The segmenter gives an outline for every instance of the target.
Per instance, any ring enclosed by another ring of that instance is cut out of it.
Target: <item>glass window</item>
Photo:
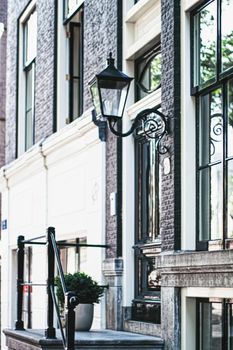
[[[142,242],[146,243],[153,242],[159,237],[159,222],[160,200],[160,167],[158,157],[155,146],[155,140],[149,140],[144,137],[135,140],[135,146],[136,178],[136,238],[137,242]]]
[[[35,9],[29,16],[23,26],[24,45],[23,48],[24,68],[25,84],[25,113],[24,117],[25,123],[25,141],[24,139],[25,150],[29,149],[33,145],[35,141],[34,136],[35,123],[34,119],[35,115],[34,108],[35,86],[35,66],[37,50],[37,13]]]
[[[230,48],[231,32],[233,26],[231,20],[229,23],[227,12],[231,10],[232,2],[223,0],[221,1],[209,1],[193,13],[193,39],[194,79],[195,93],[197,101],[197,183],[198,194],[197,198],[198,210],[198,230],[197,249],[216,249],[213,244],[209,244],[208,241],[218,240],[219,247],[227,247],[228,242],[225,239],[233,237],[232,209],[233,199],[233,189],[231,184],[233,155],[233,82],[230,75],[230,69],[231,55],[226,54],[227,58],[223,58],[225,48]],[[221,74],[224,69],[224,81]],[[222,23],[225,17],[226,23]],[[204,93],[201,92],[205,86]],[[218,31],[222,28],[222,32]]]
[[[35,59],[37,51],[37,14],[36,10],[32,13],[31,13],[24,26],[24,46],[25,44],[24,51],[24,63],[26,67],[33,59]]]
[[[72,246],[72,244],[84,244],[84,246],[87,242],[86,237],[81,237],[83,238],[78,238],[75,240],[64,241],[62,242],[65,246],[66,243],[67,245],[68,246],[60,247],[60,253],[61,261],[64,273],[74,273],[80,271],[82,272],[86,270],[86,265],[87,259],[86,252],[87,248],[85,247]],[[68,245],[71,244],[71,246]]]
[[[133,319],[147,322],[160,323],[160,297],[161,281],[160,276],[156,268],[154,255],[160,252],[160,231],[159,218],[161,194],[160,195],[161,187],[160,183],[161,177],[161,173],[159,161],[159,155],[156,150],[156,143],[154,139],[147,138],[142,128],[138,127],[135,136],[135,179],[136,183],[135,192],[135,247],[135,296],[132,307],[132,315]]]
[[[136,61],[135,69],[136,71],[137,94],[137,99],[139,100],[157,89],[161,86],[161,53],[159,49],[160,48],[156,48],[144,55]]]
[[[232,325],[233,319],[232,310],[233,312],[232,304],[232,300],[220,299],[197,299],[197,350],[232,350],[233,346],[232,338],[233,334],[233,330]]]
[[[233,67],[233,23],[232,19],[233,7],[233,2],[230,0],[222,0],[221,3],[221,35],[222,33],[221,42],[221,61],[222,65],[221,67],[222,71],[226,71],[228,69]]]
[[[64,18],[66,19],[70,19],[78,10],[82,4],[83,2],[83,0],[63,0],[64,2]]]
[[[214,1],[207,5],[197,13],[194,17],[194,30],[195,58],[194,62],[195,68],[195,85],[203,85],[215,78],[216,72],[216,33],[217,19],[216,2]]]
[[[82,90],[81,71],[82,57],[82,53],[81,46],[82,48],[81,33],[81,23],[75,23],[71,22],[70,25],[70,73],[69,96],[69,106],[70,122],[77,118],[81,115],[82,107]]]
[[[230,69],[233,69],[233,25],[232,18],[233,4],[231,0],[220,0],[222,1],[213,0],[208,2],[197,10],[195,10],[192,16],[193,22],[193,88],[200,90],[216,81]]]

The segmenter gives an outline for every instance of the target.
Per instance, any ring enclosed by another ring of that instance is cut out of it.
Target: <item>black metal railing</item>
[[[60,258],[59,250],[59,246],[93,247],[103,248],[107,248],[110,246],[105,245],[62,243],[57,242],[55,238],[55,228],[49,227],[46,235],[40,236],[26,241],[24,236],[18,236],[17,265],[17,319],[15,323],[15,330],[24,330],[23,313],[23,286],[47,286],[47,327],[45,330],[45,337],[48,339],[56,339],[56,330],[53,323],[54,319],[54,308],[56,313],[59,329],[60,329],[63,346],[65,350],[75,350],[75,308],[78,304],[78,300],[73,292],[68,290],[65,281],[64,274]],[[26,244],[33,245],[46,245],[47,255],[47,284],[41,284],[24,281],[24,250]],[[55,262],[60,278],[65,301],[65,333],[62,326],[62,325],[60,312],[54,289],[55,285],[54,282]],[[36,241],[42,238],[46,238],[45,242]]]

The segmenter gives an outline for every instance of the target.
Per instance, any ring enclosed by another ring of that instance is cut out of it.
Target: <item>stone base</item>
[[[141,335],[131,333],[106,330],[97,330],[99,331],[79,332],[75,332],[75,347],[78,350],[90,349],[100,350],[104,349],[109,350],[113,349],[116,350],[127,350],[132,349],[136,350],[151,349],[163,349],[163,342],[161,338]],[[62,342],[58,331],[57,334],[57,339],[48,340],[43,337],[44,331],[42,330],[33,330],[17,331],[8,329],[3,331],[6,337],[6,344],[9,350],[36,350],[40,349],[47,350],[53,349],[54,350],[63,350]]]

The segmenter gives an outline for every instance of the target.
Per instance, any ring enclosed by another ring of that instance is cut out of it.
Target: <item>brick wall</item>
[[[4,164],[5,142],[5,107],[6,85],[6,40],[7,32],[6,28],[7,22],[7,1],[5,0],[1,0],[0,5],[0,22],[5,24],[4,25],[5,29],[3,34],[0,40],[0,167]]]
[[[36,127],[35,138],[36,143],[42,138],[49,135],[53,132],[54,87],[54,16],[55,0],[48,0],[46,1],[37,1],[38,28],[37,54],[36,63],[36,82],[35,105],[35,125]],[[8,163],[16,158],[16,112],[17,60],[17,20],[23,10],[29,2],[28,0],[9,0],[8,11],[8,36],[7,59],[7,90],[6,113],[6,162]]]
[[[88,84],[97,72],[98,73],[106,67],[106,60],[110,51],[113,53],[113,57],[117,58],[117,0],[104,0],[100,1],[92,0],[85,0],[84,13],[84,110],[91,106],[90,94],[88,88]],[[110,216],[110,201],[109,197],[111,192],[117,192],[117,159],[116,155],[117,145],[117,138],[108,131],[107,139],[106,160],[106,220],[107,244],[111,245],[111,248],[107,250],[107,257],[116,257],[117,253],[117,216]]]
[[[161,0],[161,40],[162,62],[162,79],[161,83],[162,103],[162,112],[169,117],[171,133],[167,140],[170,150],[171,170],[170,174],[163,176],[162,187],[162,199],[161,222],[162,250],[173,250],[180,249],[180,214],[181,206],[180,201],[181,195],[180,174],[180,3],[175,0]]]

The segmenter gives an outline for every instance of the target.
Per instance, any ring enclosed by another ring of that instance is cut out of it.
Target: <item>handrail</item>
[[[54,311],[55,310],[61,334],[63,346],[65,350],[75,350],[75,314],[74,309],[78,303],[77,297],[75,295],[72,291],[68,291],[60,258],[59,250],[59,246],[74,246],[73,244],[57,243],[55,237],[55,228],[49,226],[46,236],[41,236],[26,240],[24,236],[18,236],[17,245],[18,243],[17,258],[18,265],[17,268],[17,319],[15,323],[15,330],[24,330],[24,323],[22,318],[23,312],[23,286],[47,286],[47,293],[48,297],[47,302],[47,328],[45,331],[45,335],[47,339],[52,339],[56,338],[56,330],[53,325]],[[47,284],[28,282],[24,281],[24,252],[26,244],[34,245],[46,245],[47,251],[48,273]],[[55,262],[57,266],[65,299],[65,313],[66,331],[63,330],[62,325],[59,308],[55,295],[54,288],[55,287],[54,278]],[[106,245],[82,244],[74,244],[75,246],[84,247],[92,247],[107,248],[110,247]],[[36,240],[42,238],[46,238],[46,242],[35,242]],[[102,286],[106,288],[109,286]]]
[[[51,287],[51,292],[53,300],[54,303],[57,316],[57,319],[59,324],[59,328],[61,332],[61,334],[64,350],[66,347],[66,341],[65,336],[62,325],[59,311],[59,307],[56,299],[55,296],[54,290]]]
[[[67,293],[67,288],[65,282],[64,274],[61,263],[59,252],[57,248],[57,244],[56,242],[53,234],[50,234],[51,238],[51,240],[53,248],[55,254],[56,262],[58,270],[60,277],[62,287],[64,295]]]

